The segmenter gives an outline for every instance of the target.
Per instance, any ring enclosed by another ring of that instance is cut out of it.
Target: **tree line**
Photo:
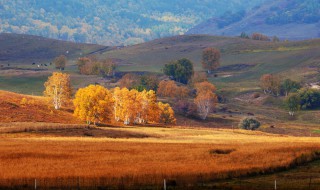
[[[148,91],[144,90],[140,92],[134,89],[121,88],[117,87],[111,90],[99,85],[90,85],[86,87],[78,89],[73,100],[74,110],[74,115],[80,119],[87,122],[89,124],[93,123],[94,124],[102,122],[121,121],[126,125],[133,124],[159,123],[172,124],[176,121],[173,110],[169,104],[160,102],[157,102],[157,97],[154,90],[150,90]],[[45,88],[44,95],[49,97],[55,109],[59,109],[67,102],[71,100],[71,92],[72,90],[70,80],[70,75],[56,72],[54,72],[48,79],[48,81],[44,84]]]

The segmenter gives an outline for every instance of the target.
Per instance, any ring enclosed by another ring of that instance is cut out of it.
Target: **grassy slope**
[[[254,67],[225,80],[229,82],[236,82],[240,80],[250,80],[259,78],[262,73],[281,73],[296,68],[308,66],[320,59],[318,52],[320,48],[320,40],[313,40],[297,42],[281,42],[277,43],[269,42],[265,42],[229,37],[219,37],[200,35],[193,35],[191,36],[179,36],[155,40],[150,42],[128,47],[123,49],[105,52],[101,57],[108,57],[121,59],[128,63],[121,67],[122,70],[143,71],[147,71],[160,72],[164,64],[170,61],[185,57],[190,59],[194,62],[195,70],[201,70],[201,53],[204,48],[209,47],[215,47],[221,50],[222,54],[221,66],[225,66],[237,64],[245,64],[254,65]]]
[[[58,110],[54,110],[53,106],[49,103],[48,99],[43,97],[29,96],[9,92],[5,91],[0,91],[0,122],[34,122],[57,123],[62,123],[69,124],[82,123],[72,115],[72,111],[66,109]],[[23,105],[22,100],[24,97],[27,101],[27,103]]]
[[[12,64],[17,65],[25,64],[30,65],[34,62],[39,63],[46,63],[51,62],[56,57],[62,54],[66,55],[69,59],[78,57],[82,54],[84,55],[102,48],[105,46],[90,44],[82,44],[63,41],[50,39],[42,37],[29,35],[14,34],[0,33],[0,41],[1,45],[0,50],[0,64],[4,64],[8,63]]]

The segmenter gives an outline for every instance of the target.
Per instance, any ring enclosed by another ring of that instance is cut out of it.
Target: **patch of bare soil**
[[[235,98],[234,99],[238,101],[249,103],[252,103],[258,105],[262,105],[264,101],[268,96],[262,93],[251,92],[249,93],[243,94],[238,96]]]

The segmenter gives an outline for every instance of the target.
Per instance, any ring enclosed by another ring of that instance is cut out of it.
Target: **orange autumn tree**
[[[265,74],[261,76],[260,81],[260,85],[265,94],[271,94],[277,96],[281,95],[280,94],[281,86],[281,81],[279,76],[270,74]]]
[[[194,101],[197,106],[197,111],[201,119],[205,120],[214,107],[214,105],[217,101],[217,97],[215,93],[214,93],[216,89],[214,85],[206,81],[204,82],[194,84],[197,91],[197,95]]]
[[[109,121],[112,116],[113,112],[112,111],[112,106],[113,102],[112,95],[109,90],[99,85],[89,85],[88,87],[82,88],[79,89],[76,94],[73,102],[75,107],[74,114],[77,117],[85,121],[89,124],[94,122],[94,126],[97,122],[104,122]]]
[[[53,62],[55,65],[56,69],[64,70],[66,66],[67,60],[66,56],[63,55],[59,55],[61,56],[55,58]]]
[[[127,125],[131,123],[138,123],[143,124],[153,122],[158,123],[164,121],[164,120],[165,116],[161,117],[159,116],[164,115],[168,115],[169,112],[170,118],[167,122],[162,123],[170,123],[171,120],[173,120],[172,117],[174,118],[174,114],[172,109],[169,105],[163,106],[161,103],[160,106],[157,102],[157,98],[155,93],[153,90],[145,91],[140,92],[134,89],[130,90],[126,88],[121,88],[117,87],[113,89],[113,97],[114,103],[113,105],[114,117],[116,121],[123,121],[123,123]]]
[[[156,122],[159,114],[159,112],[157,104],[157,99],[155,91],[151,90],[147,91],[145,90],[140,93],[141,95],[141,106],[142,104],[141,110],[139,114],[139,123],[145,123],[152,122]]]
[[[173,80],[167,81],[164,80],[160,82],[159,85],[157,92],[158,95],[163,97],[167,97],[176,98],[180,99],[188,97],[189,93],[189,89],[187,87],[183,86],[178,86]]]
[[[71,95],[71,90],[70,75],[57,72],[54,72],[48,79],[44,84],[45,87],[44,96],[49,97],[51,102],[52,102],[55,109],[60,109],[62,105],[68,101],[70,99]]]
[[[219,50],[215,48],[209,48],[211,47],[204,49],[202,55],[202,67],[207,70],[208,73],[210,73],[214,70],[218,68],[220,65],[220,60],[221,54]]]

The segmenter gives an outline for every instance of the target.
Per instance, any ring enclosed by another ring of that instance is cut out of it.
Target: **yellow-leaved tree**
[[[141,95],[141,103],[142,105],[139,113],[138,122],[141,123],[156,122],[159,115],[157,103],[157,99],[155,91],[151,90],[147,91],[145,90],[140,93]]]
[[[68,101],[71,97],[71,92],[70,75],[62,73],[56,72],[55,72],[48,78],[47,83],[46,81],[44,85],[45,87],[44,96],[49,97],[51,100],[55,109],[60,109],[63,104]]]
[[[175,124],[176,122],[176,120],[174,116],[174,112],[173,110],[168,103],[166,103],[158,102],[159,115],[158,120],[159,123],[170,124]]]
[[[113,100],[111,92],[107,89],[99,85],[89,85],[88,87],[82,88],[79,89],[76,94],[73,102],[75,107],[74,114],[77,117],[81,119],[86,121],[89,124],[94,122],[94,126],[97,122],[105,122],[109,121],[112,116],[113,112],[112,108],[113,106]]]
[[[217,97],[215,93],[214,93],[216,89],[214,85],[206,81],[204,82],[197,83],[196,82],[195,87],[197,91],[197,95],[194,101],[197,106],[197,110],[199,115],[201,119],[205,120],[208,115],[212,110],[214,106],[214,105],[217,101]]]

